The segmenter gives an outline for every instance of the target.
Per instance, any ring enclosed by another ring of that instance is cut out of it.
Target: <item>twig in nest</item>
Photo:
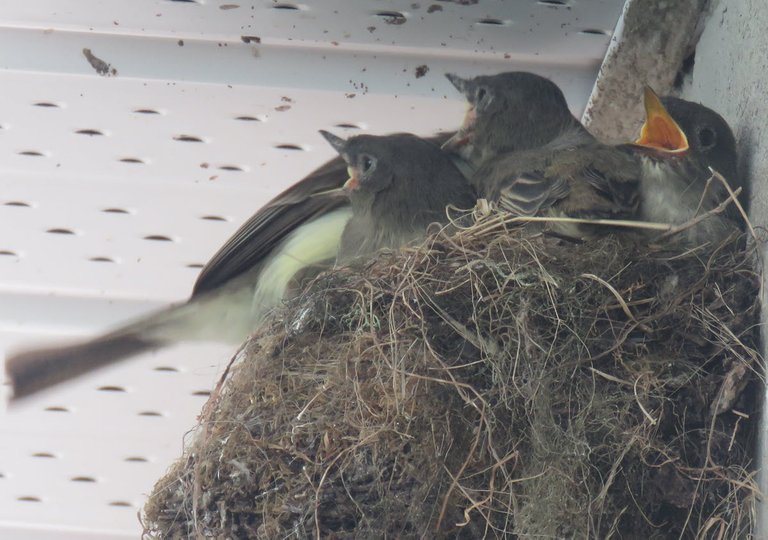
[[[748,217],[746,212],[738,199],[738,196],[743,189],[739,187],[735,192],[724,177],[717,171],[711,167],[708,167],[714,179],[718,180],[724,187],[729,194],[729,199],[733,201],[737,209],[744,220],[747,227],[753,239],[757,239],[755,231]]]
[[[594,274],[589,273],[585,273],[580,275],[582,277],[589,278],[594,280],[606,287],[614,296],[619,303],[623,311],[631,321],[632,321],[643,331],[647,333],[651,333],[651,329],[646,325],[638,321],[623,298],[615,288],[611,284]]]
[[[422,376],[410,372],[410,376],[426,380],[430,380],[452,386],[467,405],[475,409],[479,415],[477,432],[467,452],[467,456],[455,476],[451,475],[452,481],[444,496],[435,527],[438,531],[446,514],[451,495],[459,485],[459,481],[475,453],[483,436],[485,431],[490,429],[487,422],[486,413],[488,406],[486,401],[476,388],[469,384],[458,381],[450,371],[446,369],[446,365],[436,355],[435,357],[444,369],[450,380]],[[471,397],[472,393],[480,405]]]
[[[567,223],[597,225],[606,226],[645,229],[661,231],[670,231],[673,227],[668,224],[655,222],[626,220],[600,219],[587,219],[581,218],[559,217],[531,216],[513,216],[502,221],[505,223],[517,223],[538,222]]]
[[[327,383],[323,384],[319,391],[310,399],[302,409],[296,416],[296,420],[300,421],[306,413],[309,408],[312,404],[318,398],[328,390],[329,385]]]
[[[693,227],[702,221],[714,215],[722,213],[728,205],[737,200],[736,198],[741,192],[743,188],[739,188],[735,191],[730,191],[730,196],[716,207],[703,214],[698,215],[687,222],[671,228],[657,237],[657,239],[664,239],[689,229]]]
[[[645,221],[602,219],[593,219],[547,216],[520,216],[502,211],[497,211],[494,215],[495,206],[481,199],[472,214],[475,220],[473,224],[465,226],[455,223],[456,228],[475,237],[484,237],[498,229],[504,229],[506,225],[525,224],[533,222],[548,223],[567,223],[640,229],[666,232],[673,228],[671,224]]]
[[[490,467],[491,475],[491,479],[488,494],[483,500],[475,502],[465,487],[460,484],[458,484],[464,495],[473,504],[463,510],[464,521],[456,523],[456,527],[463,527],[467,525],[471,522],[471,511],[476,510],[486,518],[486,523],[491,521],[486,515],[482,507],[492,500],[495,494],[494,487],[497,470],[511,460],[515,460],[519,459],[520,455],[518,451],[513,451],[497,461]],[[453,479],[454,477],[450,470],[444,465],[445,472]],[[521,480],[516,480],[508,479],[508,483],[514,483]]]
[[[629,441],[625,445],[614,461],[609,472],[609,474],[597,496],[593,499],[592,504],[595,505],[602,506],[610,488],[614,481],[620,466],[629,451],[634,445],[638,438],[637,435],[633,435]]]
[[[477,334],[473,334],[467,327],[459,322],[440,306],[436,303],[431,294],[424,286],[415,281],[416,290],[422,298],[440,317],[443,320],[454,329],[458,335],[480,350],[491,356],[498,354],[499,348],[497,344],[491,340]]]
[[[644,374],[641,373],[634,382],[633,386],[633,390],[636,401],[641,410],[644,415],[651,423],[654,427],[657,423],[657,420],[652,416],[650,414],[644,407],[639,398],[637,391],[637,385],[640,380]]]
[[[734,191],[731,187],[727,180],[716,170],[711,167],[709,167],[712,177],[720,182],[729,194],[730,199],[732,199],[736,207],[743,219],[754,241],[758,240],[755,230],[746,212],[738,199],[738,195],[741,191],[741,187]],[[759,295],[762,299],[763,295],[764,280],[760,279]]]
[[[321,503],[321,491],[330,471],[341,458],[361,447],[365,446],[368,442],[380,436],[382,430],[370,434],[363,438],[353,445],[340,451],[330,462],[324,470],[322,475],[315,490],[314,515],[316,539],[322,538],[320,524],[319,512]],[[305,469],[304,472],[311,487],[311,479]]]
[[[612,382],[626,386],[632,386],[632,384],[627,381],[611,375],[595,368],[589,366],[589,370],[602,377]]]
[[[749,415],[743,413],[735,410],[730,411],[737,417],[734,427],[733,427],[728,447],[728,452],[731,452],[733,445],[735,441],[737,432],[739,428],[739,425],[742,419],[748,419]]]

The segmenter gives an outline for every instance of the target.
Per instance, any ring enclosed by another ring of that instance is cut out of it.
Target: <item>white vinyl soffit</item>
[[[340,135],[409,131],[424,135],[458,126],[466,107],[442,74],[449,71],[463,76],[528,69],[550,77],[562,87],[575,114],[583,110],[623,5],[623,0],[462,0],[446,1],[320,0],[300,2],[192,0],[4,0],[0,20],[0,348],[4,349],[88,336],[143,312],[186,298],[201,266],[250,214],[287,186],[335,155],[316,130],[326,129]],[[155,481],[182,451],[185,437],[234,348],[217,345],[182,345],[120,364],[0,413],[0,538],[27,539],[136,538],[141,530],[137,514]]]

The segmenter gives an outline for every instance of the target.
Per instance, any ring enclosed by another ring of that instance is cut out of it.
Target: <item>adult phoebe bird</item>
[[[729,125],[719,114],[700,104],[672,97],[658,98],[651,88],[646,88],[644,97],[646,117],[640,136],[632,145],[641,162],[642,170],[640,213],[642,219],[679,225],[687,222],[699,215],[715,208],[729,197],[727,189],[719,181],[711,181],[710,167],[718,171],[734,189],[742,186],[736,171],[737,155],[736,142]],[[686,241],[693,244],[718,241],[738,230],[739,216],[734,205],[729,205],[723,214],[710,216],[681,233]]]
[[[240,343],[251,333],[269,311],[291,294],[293,277],[308,267],[333,263],[337,256],[342,234],[353,213],[349,199],[336,193],[347,178],[347,165],[340,156],[320,167],[273,199],[253,215],[218,251],[200,273],[189,300],[143,317],[96,338],[72,345],[33,349],[10,354],[6,360],[6,372],[13,389],[14,400],[126,358],[183,341],[212,341]],[[433,138],[439,145],[451,135],[440,135]]]
[[[189,300],[150,314],[96,338],[81,343],[24,351],[9,355],[6,360],[6,373],[13,387],[13,399],[19,398],[125,358],[182,341],[215,341],[231,343],[241,343],[290,289],[293,277],[302,269],[324,262],[332,263],[337,253],[342,230],[353,212],[343,196],[322,193],[340,185],[345,179],[346,165],[339,159],[325,165],[275,198],[245,223],[202,270]]]
[[[541,216],[589,219],[620,219],[632,217],[637,209],[639,184],[641,173],[639,163],[629,151],[597,142],[571,113],[562,92],[556,84],[543,77],[528,72],[510,72],[492,76],[482,76],[467,80],[450,74],[446,77],[465,95],[470,108],[457,135],[444,144],[444,148],[458,152],[478,168],[470,180],[480,196],[496,203],[502,208],[518,216]],[[567,236],[582,237],[591,235],[595,229],[587,226],[554,221],[548,228]]]
[[[430,223],[447,221],[446,209],[449,205],[467,210],[475,206],[476,199],[475,192],[450,158],[434,143],[406,133],[383,136],[360,135],[344,140],[326,131],[320,132],[347,163],[350,177],[344,185],[352,206],[352,216],[343,231],[339,253],[340,261],[368,254],[383,248],[396,248],[408,242],[425,236]]]

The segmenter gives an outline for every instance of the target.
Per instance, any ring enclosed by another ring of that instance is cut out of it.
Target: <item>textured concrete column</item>
[[[643,119],[642,93],[645,83],[650,85],[660,94],[669,94],[677,75],[695,45],[703,10],[708,0],[628,0],[621,22],[615,33],[583,117],[584,124],[598,137],[608,142],[624,142],[636,134]]]
[[[723,115],[733,128],[740,149],[739,172],[751,189],[750,203],[753,225],[765,226],[768,221],[768,189],[765,182],[768,177],[768,68],[768,7],[764,0],[722,0],[715,5],[698,45],[692,74],[683,87],[683,97],[711,106]]]

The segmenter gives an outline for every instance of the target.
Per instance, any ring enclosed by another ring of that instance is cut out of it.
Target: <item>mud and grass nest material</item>
[[[575,243],[510,226],[503,215],[491,213],[456,234],[437,232],[420,245],[323,275],[247,342],[202,413],[196,433],[184,455],[157,484],[144,512],[145,536],[153,538],[734,538],[751,530],[756,489],[753,445],[762,383],[762,360],[758,352],[760,276],[754,239],[734,236],[721,245],[691,248],[639,241],[634,233],[612,233],[591,242]]]

